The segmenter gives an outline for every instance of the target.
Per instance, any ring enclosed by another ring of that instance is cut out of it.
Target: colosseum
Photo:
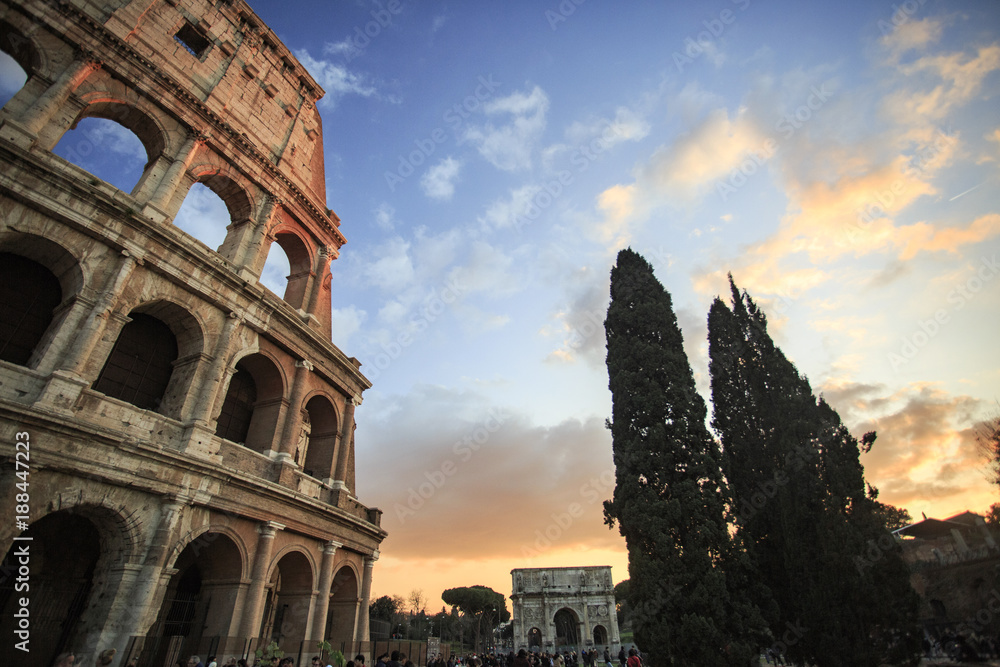
[[[243,0],[0,0],[0,48],[25,72],[26,82],[0,111],[0,495],[0,553],[6,553],[0,584],[0,652],[3,664],[49,667],[61,652],[74,652],[77,665],[93,665],[101,652],[116,649],[111,665],[172,666],[190,654],[217,655],[221,664],[276,643],[299,664],[323,639],[350,655],[367,650],[371,574],[383,538],[380,510],[362,505],[355,494],[354,412],[369,384],[356,361],[332,344],[330,264],[345,241],[337,217],[326,205],[318,84]],[[147,161],[130,193],[122,191],[53,152],[60,139],[87,118],[116,122],[141,140]],[[211,249],[172,224],[186,196],[200,182],[221,198],[230,217],[221,246]],[[272,243],[283,249],[291,267],[283,297],[258,282]]]

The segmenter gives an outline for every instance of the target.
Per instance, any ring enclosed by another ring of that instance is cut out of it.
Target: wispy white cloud
[[[392,231],[395,226],[395,209],[386,202],[382,202],[373,212],[376,225],[381,229],[385,231]]]
[[[366,263],[364,273],[368,282],[384,291],[391,293],[396,293],[412,283],[414,275],[414,267],[409,253],[410,243],[397,236],[380,245],[373,261]]]
[[[463,163],[450,155],[427,170],[421,178],[420,183],[425,194],[431,198],[445,201],[451,199],[455,190],[455,182],[458,178]]]
[[[491,121],[481,126],[469,126],[462,137],[475,146],[481,155],[497,168],[506,171],[513,171],[530,168],[532,164],[532,153],[546,126],[546,116],[549,106],[548,95],[537,85],[528,93],[516,92],[508,96],[489,101],[482,107],[486,116],[514,116],[507,125],[495,126]]]
[[[507,197],[495,200],[488,207],[484,213],[478,220],[485,227],[495,229],[504,229],[525,224],[527,220],[526,216],[536,195],[542,191],[542,186],[535,183],[530,183],[510,191]]]
[[[352,72],[344,66],[331,61],[313,58],[305,48],[294,51],[295,56],[325,91],[326,95],[319,102],[319,106],[329,109],[336,105],[339,99],[347,95],[358,95],[364,97],[370,97],[377,94],[377,90],[373,84],[368,81],[364,75]]]
[[[343,350],[349,350],[352,336],[359,331],[367,319],[367,312],[352,304],[343,308],[333,308],[331,313],[332,317],[332,338],[334,343]]]

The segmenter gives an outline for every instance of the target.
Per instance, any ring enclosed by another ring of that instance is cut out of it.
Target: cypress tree
[[[867,494],[859,452],[872,446],[876,434],[867,434],[859,445],[830,406],[814,396],[808,381],[774,344],[767,331],[766,317],[745,291],[741,294],[730,276],[732,308],[716,298],[709,313],[710,370],[714,408],[712,425],[722,440],[722,467],[731,489],[739,534],[762,584],[769,590],[755,598],[768,619],[777,649],[796,662],[808,661],[822,667],[848,666],[875,667],[888,659],[911,660],[914,647],[912,631],[916,600],[898,546],[887,533],[873,492]]]
[[[726,519],[727,491],[720,470],[718,445],[706,428],[706,406],[695,385],[669,295],[654,276],[651,265],[637,253],[628,248],[620,252],[611,274],[611,298],[606,321],[608,374],[613,401],[611,428],[617,483],[612,500],[605,503],[606,523],[618,526],[626,540],[629,556],[630,606],[632,610],[637,643],[653,665],[739,666],[757,660],[758,634],[763,631],[763,620],[741,592],[746,583],[741,551],[733,547]]]

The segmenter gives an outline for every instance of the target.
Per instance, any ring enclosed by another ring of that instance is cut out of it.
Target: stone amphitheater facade
[[[345,242],[338,218],[326,205],[321,121],[315,105],[324,91],[243,0],[0,0],[0,46],[28,75],[24,86],[0,111],[0,505],[0,554],[7,553],[0,584],[0,652],[18,665],[48,667],[63,650],[89,666],[103,650],[116,649],[113,667],[137,657],[139,666],[175,665],[179,656],[216,654],[222,663],[276,640],[287,654],[312,653],[323,638],[350,653],[367,649],[371,573],[384,537],[379,512],[355,498],[354,412],[369,384],[358,363],[331,343],[331,263]],[[131,192],[121,191],[51,152],[64,135],[86,117],[113,120],[136,135],[149,160]],[[200,182],[224,200],[231,218],[221,247],[211,249],[171,224],[190,189]],[[291,267],[285,294],[277,297],[258,282],[272,243],[283,248]],[[14,645],[27,635],[29,654]]]

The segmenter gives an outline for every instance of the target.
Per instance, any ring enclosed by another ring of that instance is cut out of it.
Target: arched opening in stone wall
[[[287,285],[283,297],[285,301],[295,308],[303,308],[307,306],[305,302],[312,277],[312,258],[309,248],[297,234],[279,232],[276,236],[276,242],[284,251],[289,263],[289,273],[287,279]]]
[[[174,225],[213,250],[219,248],[226,238],[227,228],[230,224],[230,214],[226,204],[219,195],[203,183],[199,182],[192,185],[173,220]]]
[[[236,372],[230,382],[217,422],[216,435],[242,444],[255,451],[263,453],[270,449],[273,442],[284,393],[284,384],[280,373],[275,363],[263,354],[255,353],[242,358],[236,365]],[[251,409],[248,422],[245,414],[248,404]],[[242,436],[242,440],[233,439]]]
[[[311,564],[301,552],[292,551],[281,558],[274,570],[267,591],[260,635],[265,642],[276,641],[280,646],[297,647],[305,638],[306,623],[312,605],[313,575]]]
[[[608,636],[606,628],[601,625],[596,625],[593,630],[593,641],[595,646],[608,645]]]
[[[24,86],[29,76],[37,70],[39,63],[39,57],[32,43],[11,25],[4,21],[0,21],[0,107],[5,106]]]
[[[131,321],[124,325],[93,387],[97,391],[114,398],[128,402],[140,408],[159,411],[178,356],[177,340],[169,326],[157,318],[144,313],[134,312],[130,314]]]
[[[0,273],[0,309],[0,349],[14,345],[5,352],[0,352],[0,358],[34,368],[59,332],[61,323],[70,311],[76,296],[83,287],[84,277],[78,261],[65,248],[46,238],[32,234],[8,233],[0,241]],[[37,265],[31,268],[31,277],[18,273],[18,266],[29,260]],[[28,358],[23,361],[14,361],[24,356],[23,347],[31,346]],[[56,287],[61,299],[45,311],[45,305],[56,299]],[[25,300],[36,291],[38,299],[29,304]],[[58,282],[54,285],[49,278],[43,278],[42,269]],[[48,323],[43,329],[41,319],[47,319]]]
[[[578,618],[575,612],[568,608],[563,608],[556,612],[554,619],[555,625],[555,647],[560,650],[564,647],[577,647],[580,643],[580,639],[578,630],[579,626]]]
[[[238,443],[245,443],[250,429],[254,406],[257,400],[257,391],[255,382],[251,373],[242,361],[236,364],[236,371],[233,375],[221,410],[217,420],[216,434],[220,437]]]
[[[30,600],[29,613],[30,651],[19,658],[18,664],[27,667],[49,667],[58,653],[74,647],[81,620],[91,603],[95,570],[102,554],[101,537],[98,528],[87,518],[63,510],[44,517],[32,524],[22,537],[30,537],[31,541],[15,541],[4,559],[4,572],[18,572],[22,550],[28,548],[27,580],[30,589],[18,591],[16,576],[4,577],[0,586],[0,634],[12,643],[18,624],[17,612],[20,608],[20,598],[27,596]]]
[[[542,646],[542,634],[539,628],[533,626],[528,633],[528,643],[529,649],[536,649],[540,650]]]
[[[53,149],[54,153],[109,184],[125,192],[131,192],[139,181],[149,160],[146,149],[137,135],[130,129],[116,120],[99,117],[86,117],[79,120],[74,127],[65,133]]]
[[[0,107],[6,105],[23,86],[27,80],[27,74],[22,67],[18,64],[16,60],[5,52],[0,52]],[[4,29],[0,26],[0,30]]]
[[[288,277],[290,273],[290,265],[288,257],[283,248],[277,243],[272,243],[269,249],[267,258],[263,267],[260,278],[260,283],[276,295],[284,295],[288,284]]]
[[[353,641],[360,601],[358,581],[354,572],[350,567],[345,565],[336,572],[331,586],[328,612],[324,637],[334,644]]]
[[[243,572],[243,559],[239,549],[229,536],[216,532],[206,532],[195,539],[182,550],[173,565],[175,571],[167,587],[157,619],[148,634],[152,639],[144,648],[142,657],[145,664],[162,664],[171,650],[179,643],[183,646],[180,654],[187,655],[203,652],[209,645],[218,645],[218,639],[233,635],[233,614],[240,592],[240,583]]]
[[[305,473],[319,479],[326,479],[332,477],[336,451],[336,441],[338,433],[338,424],[336,412],[330,400],[324,396],[318,395],[313,397],[306,403],[303,433],[305,440],[302,450],[303,458],[299,459],[299,450],[296,451],[296,462],[302,464]]]
[[[0,251],[0,359],[24,366],[28,365],[38,345],[51,324],[55,310],[62,301],[62,291],[59,281],[49,269],[41,264],[25,257]]]

